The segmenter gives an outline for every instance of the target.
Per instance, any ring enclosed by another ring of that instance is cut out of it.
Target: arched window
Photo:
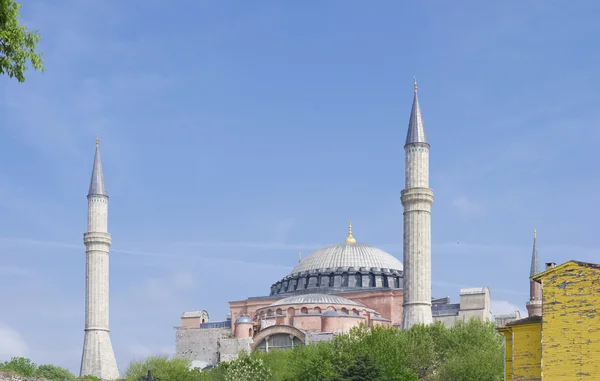
[[[302,307],[301,310],[301,314],[308,314],[308,308],[306,307]]]
[[[348,310],[346,308],[342,308],[341,311],[341,313],[346,315],[348,314]]]
[[[342,276],[342,287],[348,287],[348,275],[347,273],[343,273]]]
[[[279,307],[276,311],[276,315],[282,315],[282,309],[280,308]]]
[[[270,309],[268,309],[267,312],[267,316],[273,316],[273,311]]]
[[[358,310],[357,309],[353,309],[352,312],[353,315],[356,316],[360,316],[360,314]]]
[[[329,287],[334,287],[334,282],[335,280],[334,273],[330,273],[329,276]]]
[[[383,287],[389,287],[388,280],[388,276],[384,275],[382,275],[383,281]]]
[[[318,307],[314,307],[313,312],[313,314],[321,314],[321,308],[317,306]]]
[[[395,288],[400,288],[400,278],[401,277],[397,276],[395,278]]]
[[[249,337],[253,337],[253,330],[251,326],[249,329]]]
[[[373,273],[369,273],[369,287],[375,287],[375,275]]]
[[[362,287],[362,274],[357,272],[355,275],[356,285],[356,287]]]
[[[307,275],[305,279],[304,287],[305,289],[308,288],[309,280],[309,276]]]
[[[289,316],[293,316],[295,315],[295,311],[294,307],[289,307],[287,310],[287,315]]]

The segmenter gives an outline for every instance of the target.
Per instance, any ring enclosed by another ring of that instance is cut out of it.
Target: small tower
[[[87,197],[88,201],[88,230],[84,235],[84,243],[86,247],[86,287],[85,310],[85,332],[80,376],[92,375],[102,380],[116,380],[120,378],[109,334],[109,250],[112,240],[107,230],[108,210],[108,197],[104,181],[97,137],[96,140],[96,148],[90,185]]]
[[[404,274],[403,329],[408,329],[417,324],[432,324],[431,295],[431,207],[434,199],[433,192],[429,187],[429,156],[430,146],[427,139],[418,98],[418,86],[415,78],[414,85],[414,96],[405,145],[405,188],[401,193],[401,201],[404,208],[403,257]]]
[[[533,280],[532,277],[539,273],[540,269],[539,260],[536,242],[536,231],[534,228],[534,235],[532,257],[531,261],[530,278],[530,298],[526,305],[528,312],[528,316],[542,316],[542,293],[541,284]]]

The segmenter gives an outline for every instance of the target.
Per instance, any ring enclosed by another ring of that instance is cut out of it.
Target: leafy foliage
[[[297,381],[358,381],[367,380],[396,381],[501,381],[503,377],[503,341],[497,333],[494,324],[474,320],[460,323],[449,329],[439,323],[427,326],[416,326],[404,332],[395,328],[374,327],[369,329],[363,325],[352,329],[349,334],[336,336],[332,341],[300,347],[285,351],[255,352],[228,363],[223,363],[208,372],[203,372],[206,380],[217,381],[242,380]],[[270,369],[270,376],[260,373]],[[257,378],[253,375],[262,375]]]
[[[71,372],[66,369],[57,366],[46,364],[48,365],[42,365],[37,368],[35,372],[36,377],[44,378],[53,381],[69,381],[77,379]]]
[[[0,364],[0,370],[11,371],[19,375],[26,377],[34,377],[37,367],[38,366],[29,359],[21,357],[13,357],[11,360]]]
[[[37,31],[29,32],[25,26],[20,25],[20,16],[19,9],[21,5],[13,0],[0,0],[0,74],[6,74],[11,78],[15,77],[20,82],[24,82],[25,78],[24,73],[27,69],[27,62],[30,62],[32,67],[36,70],[44,71],[43,62],[41,54],[36,51],[38,41],[41,37]]]
[[[8,371],[24,377],[30,377],[43,378],[50,381],[74,381],[78,379],[67,369],[57,366],[48,364],[38,366],[28,358],[18,357],[13,357],[11,360],[0,364],[0,370]],[[92,376],[86,376],[80,380],[101,381]]]

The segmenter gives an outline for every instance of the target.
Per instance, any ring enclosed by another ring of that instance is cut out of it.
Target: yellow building
[[[534,316],[512,322],[498,329],[505,338],[506,346],[505,381],[530,380],[556,381],[569,380],[600,380],[600,265],[574,261],[570,261],[558,266],[552,267],[531,278],[541,284],[543,299],[542,317]]]

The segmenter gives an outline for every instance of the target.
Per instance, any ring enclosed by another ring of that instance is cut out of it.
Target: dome
[[[307,294],[303,295],[293,296],[277,301],[270,306],[277,306],[293,304],[319,304],[336,305],[334,304],[350,305],[364,307],[364,305],[358,302],[342,297],[334,295],[320,294]]]
[[[352,267],[358,270],[360,267],[370,269],[370,268],[387,269],[401,271],[403,270],[403,265],[399,260],[390,254],[380,249],[366,244],[356,243],[344,243],[316,250],[296,265],[290,274],[295,274],[307,271],[343,268],[346,269]]]
[[[241,316],[240,316],[235,320],[235,324],[242,324],[247,323],[251,324],[253,323],[252,319],[249,316],[243,315]]]

